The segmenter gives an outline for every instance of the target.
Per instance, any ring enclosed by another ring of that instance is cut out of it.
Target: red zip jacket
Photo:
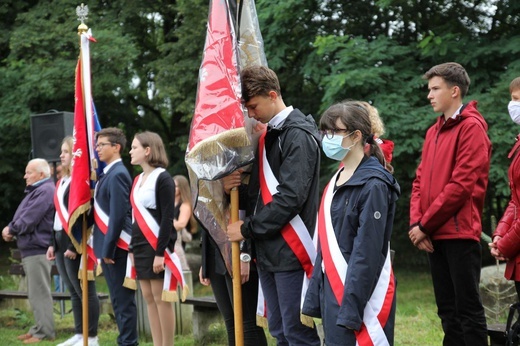
[[[477,102],[472,101],[463,107],[460,114],[445,121],[444,116],[440,116],[435,124],[428,129],[423,147],[421,162],[416,172],[416,177],[413,183],[410,207],[410,221],[411,227],[417,225],[434,240],[455,239],[471,239],[479,242],[482,229],[481,218],[488,180],[491,152],[491,144],[487,134],[487,124],[476,108]]]
[[[508,171],[508,175],[511,193],[511,199],[493,235],[503,237],[497,242],[498,250],[508,259],[504,276],[509,280],[520,281],[520,222],[518,206],[520,206],[520,157],[519,153],[520,149],[520,135],[518,135],[516,143],[508,156],[512,161]]]

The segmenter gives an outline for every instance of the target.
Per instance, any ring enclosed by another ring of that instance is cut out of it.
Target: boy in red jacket
[[[409,237],[414,245],[428,254],[438,312],[445,335],[443,345],[473,345],[488,345],[486,320],[479,292],[481,261],[480,235],[482,230],[481,219],[488,179],[491,150],[491,144],[487,134],[488,126],[476,107],[476,100],[463,105],[462,100],[468,90],[470,82],[469,76],[461,65],[451,62],[432,67],[423,77],[428,80],[428,98],[435,113],[441,113],[435,124],[428,129],[423,147],[421,161],[416,172],[416,177],[413,183],[410,207],[410,222]]]

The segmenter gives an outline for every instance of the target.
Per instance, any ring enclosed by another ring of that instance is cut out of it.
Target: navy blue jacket
[[[373,157],[363,160],[351,178],[335,192],[331,206],[332,225],[342,253],[348,265],[344,293],[341,306],[338,305],[327,278],[322,271],[322,253],[318,250],[318,255],[302,312],[310,316],[322,318],[325,332],[325,344],[330,345],[355,345],[355,337],[352,330],[359,330],[363,321],[364,309],[376,285],[387,255],[394,219],[396,202],[400,194],[400,188],[395,178]],[[392,345],[395,314],[395,296],[394,304],[384,331]]]
[[[96,200],[101,208],[109,217],[108,230],[106,236],[101,231],[95,224],[94,229],[94,251],[97,258],[100,259],[106,258],[115,259],[116,245],[122,231],[124,230],[131,236],[131,215],[130,194],[132,183],[131,178],[124,164],[121,161],[114,164],[107,173],[102,176],[97,184],[96,193]]]

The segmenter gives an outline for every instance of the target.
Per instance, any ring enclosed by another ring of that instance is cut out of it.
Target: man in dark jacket
[[[27,280],[29,302],[33,311],[35,323],[26,334],[21,335],[17,338],[26,344],[37,343],[44,339],[53,340],[55,337],[53,307],[51,291],[51,273],[52,263],[46,259],[46,252],[51,241],[54,217],[55,212],[53,199],[55,187],[53,182],[50,178],[50,166],[44,159],[32,159],[27,165],[24,177],[26,181],[26,195],[18,207],[12,220],[2,231],[2,236],[5,241],[13,241],[15,236],[22,259],[22,263]]]
[[[228,226],[228,237],[233,241],[248,239],[253,240],[261,286],[267,305],[267,316],[270,332],[277,340],[277,345],[320,345],[320,340],[315,329],[305,325],[300,320],[300,313],[302,286],[306,272],[312,269],[315,253],[312,243],[318,209],[320,153],[318,132],[314,119],[291,107],[287,107],[283,101],[277,76],[272,70],[261,66],[251,66],[242,71],[242,90],[249,117],[268,125],[268,130],[260,139],[248,189],[250,206],[246,209],[249,215],[244,222],[240,221]],[[236,171],[227,180],[228,182],[238,175]],[[226,189],[233,185],[225,182]]]
[[[463,105],[462,100],[466,94],[470,83],[468,75],[462,66],[456,63],[445,63],[431,68],[423,77],[428,80],[429,99],[434,111],[442,114],[434,125],[428,130],[423,147],[422,156],[413,185],[410,207],[410,224],[409,236],[414,245],[428,253],[436,301],[444,332],[444,345],[487,345],[487,331],[485,315],[479,292],[481,261],[480,235],[482,231],[481,218],[488,179],[491,151],[491,144],[487,134],[487,124],[477,109],[475,101]]]

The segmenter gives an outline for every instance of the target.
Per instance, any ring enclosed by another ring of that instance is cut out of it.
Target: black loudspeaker
[[[72,136],[73,128],[74,114],[70,112],[51,112],[53,113],[37,114],[31,115],[31,135],[33,155],[34,158],[41,158],[45,159],[49,162],[60,162],[61,146],[62,140],[67,136]]]

